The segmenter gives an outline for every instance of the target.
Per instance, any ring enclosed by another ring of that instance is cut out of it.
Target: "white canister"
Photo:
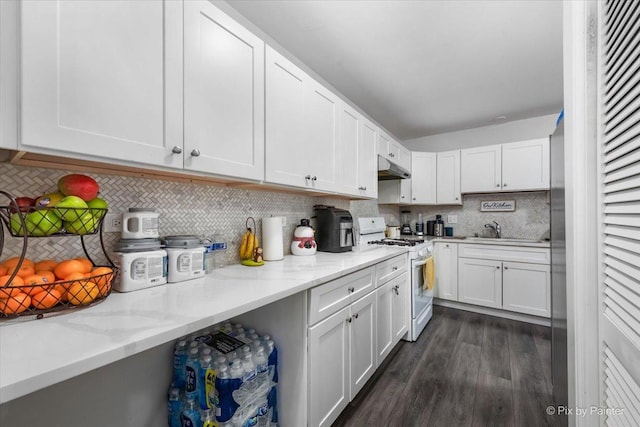
[[[168,259],[166,251],[160,248],[161,245],[159,239],[128,240],[124,239],[118,242],[113,261],[120,270],[114,283],[114,289],[120,292],[128,292],[165,284],[167,283],[167,265]]]
[[[187,236],[168,236],[164,238],[165,249],[168,255],[168,282],[174,283],[197,278],[205,274],[204,261],[205,247],[201,245],[200,240],[197,236],[185,235]]]
[[[159,236],[159,214],[155,209],[143,208],[129,208],[129,210],[123,214],[122,229],[122,239],[139,239],[152,238],[157,239]]]

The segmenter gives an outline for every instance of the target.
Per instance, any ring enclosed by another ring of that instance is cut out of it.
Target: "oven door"
[[[426,258],[412,260],[412,272],[411,276],[412,286],[412,318],[415,319],[419,317],[421,313],[427,310],[432,303],[433,293],[432,289],[427,291],[423,288],[424,282],[423,268],[425,268]]]

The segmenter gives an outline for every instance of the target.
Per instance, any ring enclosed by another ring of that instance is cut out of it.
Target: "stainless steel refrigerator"
[[[551,256],[551,320],[552,336],[551,349],[553,396],[556,405],[568,405],[567,384],[567,308],[566,285],[566,251],[565,228],[565,191],[564,168],[564,123],[562,120],[550,138],[550,220]]]

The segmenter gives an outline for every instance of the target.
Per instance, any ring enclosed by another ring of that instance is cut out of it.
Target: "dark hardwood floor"
[[[552,404],[551,390],[550,328],[437,306],[434,310],[434,316],[416,343],[401,342],[396,349],[356,398],[339,417],[333,426],[445,426],[562,426],[566,420],[547,415],[545,409]]]

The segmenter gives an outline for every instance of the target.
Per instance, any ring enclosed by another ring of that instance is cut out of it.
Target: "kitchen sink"
[[[470,240],[484,242],[501,243],[499,242],[518,243],[545,243],[545,240],[533,239],[511,238],[502,238],[480,237],[467,237],[466,240]]]

